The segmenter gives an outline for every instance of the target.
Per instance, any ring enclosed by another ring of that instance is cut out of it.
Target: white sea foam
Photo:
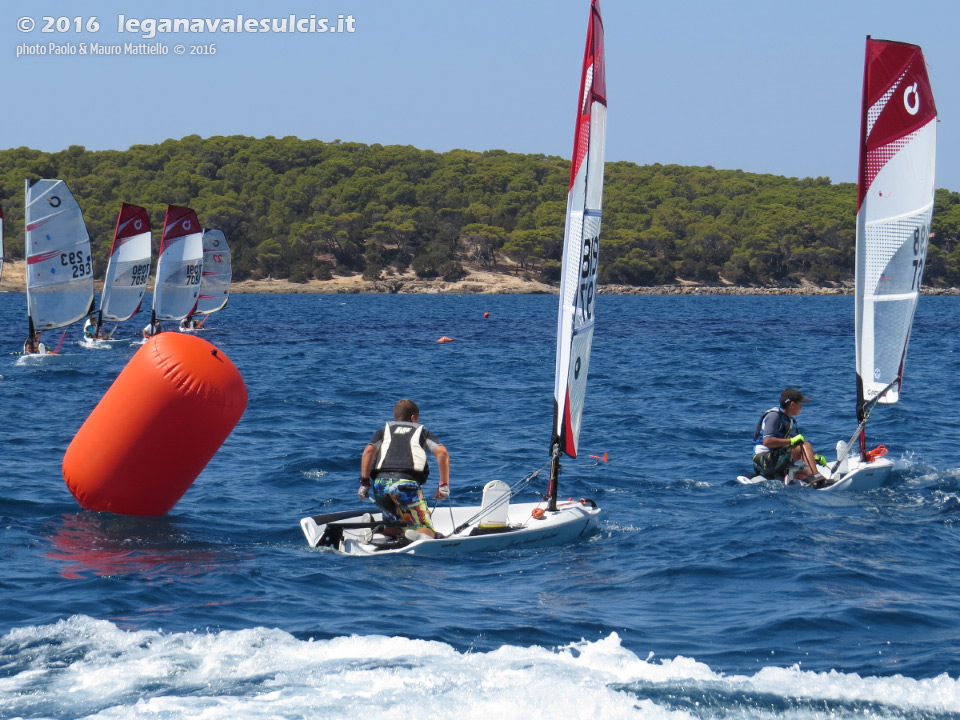
[[[902,677],[864,677],[836,672],[816,673],[799,668],[766,667],[754,675],[724,675],[691,658],[643,659],[623,647],[617,634],[560,648],[504,646],[491,652],[461,652],[444,643],[398,637],[353,636],[324,640],[300,640],[281,630],[259,628],[237,631],[174,633],[150,630],[126,631],[109,622],[78,616],[50,625],[14,629],[0,640],[0,659],[6,671],[0,681],[0,717],[181,718],[262,718],[421,717],[507,720],[513,718],[637,718],[788,717],[792,718],[933,716],[960,711],[960,682],[945,675],[921,680]]]

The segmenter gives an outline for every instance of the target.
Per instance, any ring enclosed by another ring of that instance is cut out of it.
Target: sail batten
[[[572,457],[576,457],[583,410],[593,333],[599,252],[604,162],[606,98],[603,24],[598,0],[592,0],[581,77],[568,195],[559,301],[555,372],[553,446]]]
[[[858,408],[884,390],[891,383],[898,381],[880,400],[885,404],[898,402],[900,384],[928,248],[933,211],[937,113],[922,52],[918,46],[899,42],[868,39],[866,45],[858,190],[856,270],[856,358]]]

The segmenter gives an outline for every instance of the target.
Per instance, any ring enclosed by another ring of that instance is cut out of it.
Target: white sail
[[[224,308],[227,304],[232,275],[231,253],[223,232],[219,230],[205,230],[202,237],[203,249],[203,266],[200,289],[200,293],[195,314],[211,314]]]
[[[594,309],[596,296],[603,183],[606,100],[603,27],[598,0],[593,0],[582,69],[575,138],[568,197],[559,304],[555,374],[555,410],[553,436],[562,451],[576,458],[594,327]]]
[[[121,322],[129,319],[139,310],[146,287],[150,268],[151,254],[151,229],[146,210],[138,206],[122,203],[116,226],[101,298],[101,321]]]
[[[42,330],[66,326],[82,318],[89,313],[93,303],[94,289],[90,243],[80,208],[63,180],[41,179],[26,182],[25,216],[27,273],[26,280],[28,312],[34,330]]]
[[[856,362],[858,381],[858,405],[871,400],[891,383],[901,379],[914,315],[919,295],[933,213],[936,140],[936,110],[921,48],[903,43],[868,39],[865,64],[857,222],[856,277]],[[899,382],[878,402],[895,404],[899,397]]]
[[[194,211],[189,208],[171,205],[167,207],[156,274],[156,281],[153,302],[154,317],[158,320],[182,320],[195,310],[199,296],[203,256],[202,235],[201,228]]]

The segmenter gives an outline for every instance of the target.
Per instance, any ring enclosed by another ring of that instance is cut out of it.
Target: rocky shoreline
[[[246,280],[232,283],[231,293],[298,294],[557,294],[558,288],[508,271],[494,271],[478,268],[469,268],[470,274],[460,281],[426,280],[418,278],[411,272],[395,275],[376,281],[363,280],[360,275],[343,276],[323,281],[313,280],[303,283],[296,283],[281,279]],[[678,281],[674,284],[646,287],[619,285],[601,285],[599,294],[617,295],[853,295],[853,281],[826,287],[805,283],[791,286],[763,287],[736,286],[728,284],[705,285],[687,281]],[[0,283],[0,292],[24,292],[25,276],[25,261],[5,262]],[[923,287],[921,291],[923,295],[960,295],[960,288],[941,288]],[[151,282],[147,291],[153,291]]]

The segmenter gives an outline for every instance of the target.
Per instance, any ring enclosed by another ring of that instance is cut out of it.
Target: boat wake
[[[891,718],[948,716],[960,711],[960,681],[945,674],[919,681],[901,676],[867,677],[837,672],[811,672],[798,667],[766,667],[752,675],[727,675],[691,658],[642,659],[624,646],[616,633],[595,641],[581,640],[559,648],[504,646],[489,652],[462,652],[442,642],[379,636],[352,636],[327,639],[299,638],[281,630],[261,627],[237,631],[170,633],[154,630],[125,630],[108,621],[78,615],[55,624],[14,629],[0,639],[0,654],[5,670],[0,682],[0,716],[74,717],[103,714],[116,719],[148,716],[272,717],[345,717],[382,716],[487,718],[494,715],[506,718],[684,718],[773,717],[808,718]]]

